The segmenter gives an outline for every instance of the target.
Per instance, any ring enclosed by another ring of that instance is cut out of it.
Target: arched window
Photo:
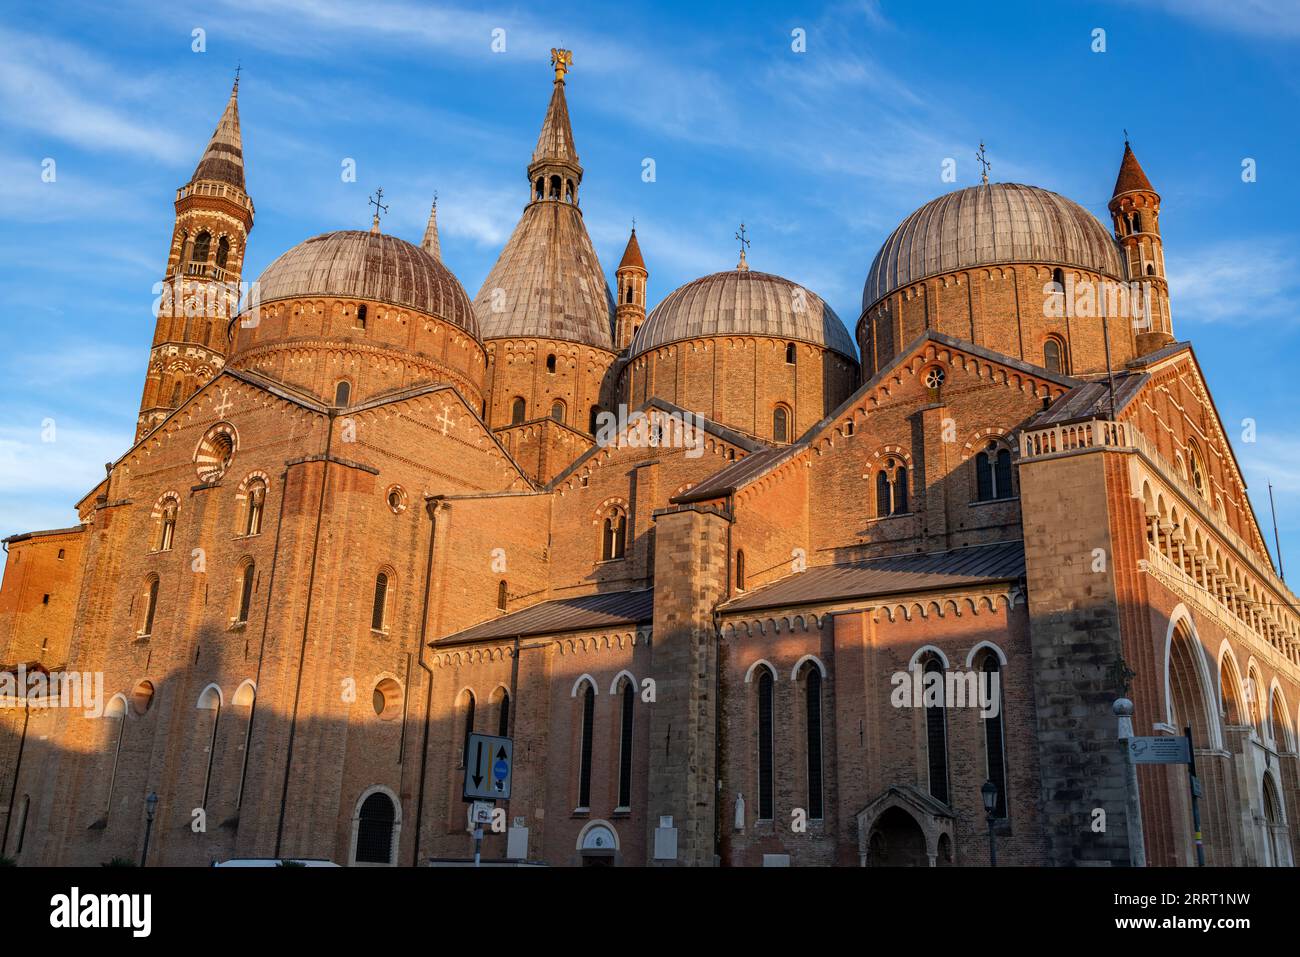
[[[1063,342],[1054,336],[1049,336],[1044,342],[1043,350],[1044,360],[1044,368],[1051,372],[1060,373],[1065,372],[1064,351]]]
[[[158,550],[163,551],[172,550],[177,519],[177,507],[174,503],[170,503],[164,507],[161,522],[161,529]]]
[[[1194,442],[1188,444],[1188,457],[1189,479],[1195,490],[1202,496],[1206,495],[1205,481],[1202,460]]]
[[[509,736],[511,699],[508,692],[503,692],[498,713],[498,736],[505,737]]]
[[[368,310],[366,304],[361,304],[357,306],[356,315],[356,327],[364,330],[367,326],[367,318]]]
[[[889,457],[878,472],[876,481],[877,505],[877,517],[882,518],[907,512],[907,468],[898,460]]]
[[[593,435],[597,433],[599,425],[599,418],[601,410],[597,404],[590,407],[589,418],[589,433]]]
[[[590,808],[590,798],[593,746],[595,694],[593,686],[588,682],[585,687],[582,700],[578,808]]]
[[[206,808],[211,791],[212,774],[216,752],[215,746],[220,719],[221,703],[221,695],[215,687],[210,686],[202,692],[197,704],[197,710],[211,713],[211,725],[206,748],[208,755],[202,797],[198,807]],[[204,718],[199,718],[200,724],[198,730],[202,734]]]
[[[988,700],[997,702],[997,712],[983,717],[986,758],[987,779],[997,787],[997,799],[993,813],[996,818],[1007,818],[1007,781],[1004,726],[1005,703],[1004,688],[1001,681],[1000,662],[996,654],[991,652],[986,654],[981,668],[983,679],[988,685]],[[997,697],[993,696],[993,682],[998,684]]]
[[[244,533],[251,536],[261,534],[265,502],[266,486],[265,480],[258,478],[249,483],[247,494],[247,503]]]
[[[474,730],[476,702],[473,693],[466,691],[465,699],[461,762],[461,768],[468,765],[470,737]]]
[[[636,690],[631,680],[624,678],[622,683],[620,704],[621,710],[618,792],[617,805],[619,809],[629,809],[631,804],[633,729],[634,709]]]
[[[575,194],[574,184],[572,180],[566,180],[565,201],[570,203],[574,202]]]
[[[520,424],[524,421],[526,412],[526,400],[522,397],[517,397],[512,401],[511,410],[511,424],[516,425]]]
[[[504,579],[498,582],[497,606],[500,611],[506,611],[508,596],[507,587],[507,583]]]
[[[159,580],[156,576],[151,578],[147,584],[139,634],[143,637],[151,636],[156,613],[159,590]]]
[[[633,288],[631,284],[628,284],[626,291],[626,303],[633,303],[633,297],[634,293]]]
[[[1135,232],[1143,232],[1143,223],[1140,211],[1135,211],[1133,214],[1133,228]]]
[[[389,587],[389,578],[387,572],[381,572],[376,576],[372,608],[372,620],[371,627],[373,631],[382,632],[386,630],[386,610]]]
[[[389,865],[393,863],[394,849],[393,840],[396,817],[396,811],[393,801],[388,795],[377,791],[366,798],[360,809],[358,816],[355,859],[356,863]]]
[[[192,251],[191,258],[193,262],[200,263],[206,263],[210,254],[211,237],[209,231],[203,230],[197,236]]]
[[[255,579],[255,564],[250,561],[243,568],[241,579],[239,598],[235,620],[235,624],[246,623],[249,615]]]
[[[557,358],[555,354],[548,354],[546,361],[546,368],[548,373],[555,373],[557,366]]]
[[[557,399],[552,403],[551,410],[551,418],[560,423],[564,423],[566,408],[565,403],[561,400]]]
[[[988,501],[1012,497],[1011,454],[1009,450],[1001,447],[995,442],[989,442],[985,449],[978,453],[975,458],[976,482],[976,501]]]
[[[350,383],[345,380],[341,380],[336,385],[334,400],[335,407],[342,407],[347,405],[350,399]]]
[[[544,177],[538,177],[535,184],[535,200],[541,200],[544,198]]]
[[[614,508],[605,518],[603,522],[602,545],[602,561],[620,560],[625,557],[626,534],[626,526],[627,522],[626,513],[620,508]]]
[[[808,793],[808,816],[812,819],[823,819],[822,702],[822,678],[820,668],[811,661],[807,667],[805,686],[805,714],[807,753]]]
[[[553,175],[550,179],[549,194],[549,198],[553,200],[559,200],[561,191],[561,177],[557,175]]]
[[[744,591],[746,587],[745,553],[742,549],[738,549],[736,553],[735,568],[735,586],[737,591]]]
[[[785,360],[787,364],[795,365],[797,360],[796,344],[790,343],[786,347]]]
[[[939,801],[948,803],[948,766],[946,748],[946,721],[944,701],[944,667],[938,656],[930,655],[924,665],[924,696],[929,783],[929,793]],[[936,691],[930,691],[932,674],[938,674]]]
[[[778,406],[774,409],[773,416],[773,437],[774,441],[783,443],[789,441],[789,411],[783,406]]]
[[[170,405],[174,408],[179,406],[181,398],[182,382],[179,378],[174,382],[173,386]]]
[[[229,240],[224,235],[218,240],[216,259],[216,265],[218,268],[225,269],[227,264],[229,254],[230,246]]]
[[[772,672],[767,667],[761,667],[758,682],[757,720],[758,726],[758,796],[757,817],[761,820],[772,820],[774,815],[774,751],[773,728],[774,682]]]
[[[1056,293],[1063,296],[1065,291],[1065,274],[1061,268],[1054,268],[1052,274],[1052,280],[1056,285]]]

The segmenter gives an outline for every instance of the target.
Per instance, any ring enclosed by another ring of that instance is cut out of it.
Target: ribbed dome
[[[676,289],[655,308],[637,332],[629,352],[632,357],[672,342],[701,337],[748,335],[805,341],[833,350],[856,362],[856,354],[848,332],[835,312],[816,294],[787,279],[766,273],[737,269],[708,275]]]
[[[1114,238],[1095,216],[1076,203],[1051,191],[1019,184],[1000,183],[980,185],[948,193],[920,207],[900,224],[877,252],[863,291],[864,312],[894,291],[924,278],[975,266],[1006,263],[1041,263],[1082,268],[1115,279],[1124,279],[1124,267]]]
[[[312,237],[279,256],[265,269],[258,281],[261,304],[283,299],[324,296],[373,300],[408,308],[451,322],[477,336],[477,325],[468,295],[454,275],[439,261],[420,248],[398,238],[375,232],[344,230]]]

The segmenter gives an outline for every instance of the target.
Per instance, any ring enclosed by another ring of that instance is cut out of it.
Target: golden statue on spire
[[[556,82],[563,82],[565,76],[571,67],[573,60],[573,53],[569,50],[556,48],[552,48],[551,53],[551,64],[555,70],[555,78]]]

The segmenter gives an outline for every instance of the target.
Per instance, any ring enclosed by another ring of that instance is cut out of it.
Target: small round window
[[[372,696],[372,706],[376,715],[384,720],[393,720],[401,714],[402,694],[401,688],[397,681],[391,678],[384,678],[379,681],[375,687]]]
[[[200,442],[194,456],[194,460],[199,478],[206,483],[215,482],[222,477],[232,462],[236,449],[236,440],[233,427],[225,423],[221,423],[209,429]]]
[[[407,501],[405,491],[399,486],[391,486],[386,494],[386,500],[389,508],[395,514],[399,514],[405,510],[407,506]]]
[[[923,380],[927,388],[932,389],[937,389],[942,386],[946,378],[946,374],[941,367],[934,366],[927,369],[924,374]]]

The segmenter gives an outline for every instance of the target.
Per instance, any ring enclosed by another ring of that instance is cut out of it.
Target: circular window
[[[149,711],[154,697],[155,691],[153,684],[147,680],[142,680],[136,684],[131,693],[132,705],[133,709],[137,715],[144,715]]]
[[[230,425],[223,423],[210,428],[204,436],[195,452],[194,460],[200,480],[206,483],[215,482],[221,478],[232,462],[236,446],[234,430]]]
[[[939,367],[931,367],[924,372],[923,380],[927,388],[932,389],[938,389],[945,381],[946,375],[943,369]]]
[[[406,509],[407,503],[405,491],[399,486],[391,486],[387,492],[386,497],[388,506],[394,514],[399,514]]]
[[[395,679],[385,678],[379,681],[375,687],[372,697],[372,706],[377,716],[384,720],[392,720],[400,716],[402,701],[401,687]]]

